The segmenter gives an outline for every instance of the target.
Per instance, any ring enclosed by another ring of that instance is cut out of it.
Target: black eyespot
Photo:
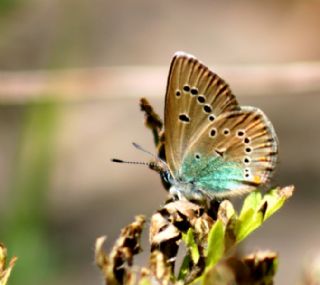
[[[230,134],[230,130],[228,129],[224,129],[223,133],[225,134],[223,135],[229,135]]]
[[[189,85],[185,85],[184,84],[183,89],[185,92],[189,92],[190,90],[190,89]]]
[[[214,128],[210,130],[210,136],[213,137],[216,135],[216,128],[215,130]]]
[[[214,121],[215,120],[215,116],[211,114],[211,115],[208,116],[209,121]]]
[[[191,89],[191,94],[193,95],[197,95],[198,93],[198,89],[194,87],[192,88]]]
[[[245,175],[246,178],[249,178],[250,175],[247,173]]]
[[[177,97],[181,96],[181,94],[180,90],[176,90],[176,95]]]
[[[247,147],[246,149],[245,147],[245,152],[249,153],[253,150],[249,147]]]
[[[224,157],[225,150],[215,149],[215,153],[219,155],[220,157]]]
[[[246,144],[250,143],[250,140],[247,136],[244,140],[245,145]]]
[[[203,109],[206,113],[210,113],[212,110],[211,106],[209,105],[205,105],[204,104]]]
[[[205,103],[205,97],[201,95],[200,94],[197,98],[198,102],[201,103]]]
[[[180,114],[179,116],[179,120],[183,122],[187,122],[186,123],[190,122],[190,119],[188,115],[186,114]]]
[[[245,164],[248,164],[250,162],[249,158],[245,157],[243,161],[244,161]]]
[[[258,114],[254,116],[256,117],[253,118],[253,120],[257,120],[261,118],[259,117],[262,116]]]
[[[241,130],[237,132],[237,134],[240,138],[241,137],[244,135],[244,131],[241,131]]]
[[[195,153],[195,157],[198,161],[200,159],[200,155],[197,153],[196,155]]]

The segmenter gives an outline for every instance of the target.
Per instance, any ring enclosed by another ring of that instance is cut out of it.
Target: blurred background
[[[300,284],[305,266],[320,250],[319,240],[320,194],[320,129],[319,125],[320,113],[320,0],[224,1],[165,1],[55,0],[0,0],[0,239],[9,249],[9,255],[19,256],[10,284],[101,284],[101,276],[94,264],[93,249],[96,236],[108,235],[107,248],[111,247],[122,227],[131,222],[135,214],[144,214],[148,217],[162,204],[166,196],[157,174],[144,167],[112,164],[109,158],[116,157],[130,160],[147,161],[149,157],[133,148],[130,142],[137,142],[150,151],[154,151],[151,133],[143,126],[143,115],[139,110],[138,101],[141,96],[147,97],[162,117],[167,74],[173,53],[179,49],[193,54],[208,65],[228,82],[242,105],[252,105],[263,109],[274,124],[280,143],[280,159],[273,185],[295,184],[297,192],[282,210],[273,217],[246,242],[243,250],[272,249],[279,253],[280,261],[275,284]],[[147,233],[144,244],[145,252],[138,260],[142,265],[148,253]]]

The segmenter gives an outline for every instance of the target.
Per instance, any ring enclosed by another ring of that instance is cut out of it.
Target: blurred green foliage
[[[4,15],[6,14],[18,6],[21,2],[20,0],[0,0],[0,15]]]
[[[57,104],[48,102],[37,102],[26,105],[24,109],[24,118],[13,171],[12,175],[11,188],[9,192],[10,198],[10,206],[4,218],[1,222],[5,226],[1,228],[1,238],[12,252],[20,258],[10,282],[11,285],[18,284],[39,284],[44,280],[49,280],[57,267],[56,252],[54,248],[50,243],[50,237],[48,236],[47,219],[47,197],[49,186],[52,157],[54,150],[54,137],[56,125],[57,111]]]

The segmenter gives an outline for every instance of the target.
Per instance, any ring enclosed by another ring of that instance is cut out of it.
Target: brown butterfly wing
[[[184,153],[193,137],[197,135],[208,123],[214,121],[220,115],[227,112],[239,109],[238,103],[229,86],[218,76],[207,68],[207,67],[192,56],[178,51],[172,59],[168,80],[165,103],[165,150],[166,160],[173,176],[181,164]]]

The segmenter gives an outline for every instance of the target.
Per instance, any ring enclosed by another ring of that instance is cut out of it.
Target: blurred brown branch
[[[61,70],[41,71],[22,71],[14,72],[0,71],[0,103],[23,103],[27,101],[45,98],[66,101],[75,100],[127,98],[132,97],[153,97],[164,96],[168,67],[132,67],[115,67]],[[241,95],[270,95],[315,93],[320,92],[320,62],[302,62],[279,65],[219,66],[213,69],[229,83],[236,94]]]

